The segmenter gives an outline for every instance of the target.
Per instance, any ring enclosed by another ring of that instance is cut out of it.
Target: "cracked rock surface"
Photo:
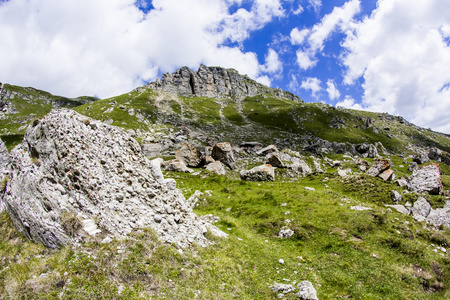
[[[198,218],[186,201],[180,190],[167,184],[167,180],[156,180],[152,173],[149,160],[142,154],[139,144],[123,130],[88,118],[68,109],[53,110],[38,123],[27,129],[23,142],[12,150],[10,178],[3,199],[5,207],[17,229],[27,237],[48,247],[55,248],[65,244],[80,241],[86,235],[124,236],[135,228],[150,227],[157,233],[162,240],[184,247],[196,242],[204,247],[210,243],[204,235],[208,228],[213,232],[220,232],[213,225]],[[70,223],[79,225],[70,227]]]

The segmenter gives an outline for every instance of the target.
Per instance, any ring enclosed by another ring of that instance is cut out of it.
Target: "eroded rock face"
[[[82,240],[83,234],[122,236],[139,227],[151,227],[163,240],[185,247],[194,242],[204,246],[209,243],[204,234],[211,225],[197,218],[179,190],[169,181],[160,179],[159,183],[152,174],[149,161],[142,153],[139,144],[122,130],[88,118],[70,110],[53,110],[36,125],[27,129],[23,142],[12,151],[11,176],[3,199],[7,210],[16,228],[27,237],[48,247],[55,248],[65,244]],[[68,228],[67,219],[77,222],[80,226]]]
[[[443,186],[442,181],[440,175],[440,170],[439,165],[435,164],[430,164],[432,165],[423,166],[419,168],[414,170],[413,173],[409,179],[409,183],[408,187],[411,191],[418,192],[427,192],[431,194],[439,194],[443,193]]]
[[[4,206],[1,197],[4,191],[2,190],[7,186],[5,186],[8,179],[9,174],[9,170],[11,162],[11,157],[3,141],[0,139],[0,212],[4,211]]]
[[[299,102],[303,102],[299,97],[289,92],[283,91],[280,89],[275,89],[264,86],[256,82],[245,75],[240,75],[236,70],[219,67],[208,67],[202,64],[197,71],[190,70],[188,67],[183,67],[172,74],[167,73],[163,74],[162,78],[148,84],[147,87],[153,89],[185,96],[207,97],[220,99],[232,97],[242,100],[247,97],[252,97],[264,93],[274,94],[277,97]]]

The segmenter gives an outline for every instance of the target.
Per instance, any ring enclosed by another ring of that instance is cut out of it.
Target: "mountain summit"
[[[167,73],[163,75],[161,79],[157,79],[155,82],[149,83],[146,87],[156,90],[160,90],[184,96],[206,97],[223,99],[224,98],[235,98],[242,100],[247,97],[252,97],[262,94],[268,94],[275,97],[290,100],[297,102],[303,102],[299,97],[289,92],[278,89],[270,88],[259,83],[251,79],[246,75],[239,74],[236,70],[219,67],[209,67],[201,64],[198,71],[191,70],[187,67],[183,67],[172,74]]]

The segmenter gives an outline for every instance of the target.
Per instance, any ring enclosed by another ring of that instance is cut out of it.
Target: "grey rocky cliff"
[[[227,69],[220,67],[214,67],[201,65],[197,71],[190,70],[188,67],[184,67],[171,74],[167,73],[163,75],[161,79],[158,79],[154,82],[150,83],[145,87],[184,96],[207,97],[221,99],[233,97],[242,100],[248,97],[252,97],[261,94],[268,94],[280,98],[291,100],[298,102],[303,102],[299,97],[289,92],[283,91],[280,89],[273,89],[258,83],[247,76],[239,74],[235,69]]]
[[[214,226],[200,219],[192,212],[192,208],[181,193],[170,180],[155,179],[152,173],[149,160],[142,154],[139,144],[122,130],[88,118],[70,110],[62,109],[52,111],[36,125],[27,129],[23,142],[10,152],[12,157],[10,176],[3,199],[5,207],[17,229],[28,238],[52,248],[81,240],[88,234],[101,236],[124,236],[135,228],[150,227],[165,241],[185,247],[195,242],[205,247],[209,242],[204,235],[208,228],[213,232],[219,232]],[[68,218],[80,226],[69,228],[65,222]]]

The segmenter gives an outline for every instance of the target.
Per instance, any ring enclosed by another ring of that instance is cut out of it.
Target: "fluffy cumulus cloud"
[[[337,107],[341,107],[358,110],[364,110],[364,108],[354,100],[351,96],[347,95],[346,95],[344,99],[345,100],[339,101],[336,105]]]
[[[346,51],[342,58],[342,62],[347,68],[344,79],[347,84],[351,84],[360,78],[364,79],[364,92],[362,106],[368,109],[402,115],[414,123],[441,131],[450,132],[450,74],[448,66],[450,66],[450,48],[449,44],[450,28],[450,2],[437,0],[418,0],[413,2],[406,0],[380,0],[376,9],[371,15],[354,26],[348,33],[347,37],[342,45]]]
[[[339,98],[340,97],[340,93],[336,86],[335,82],[332,80],[328,80],[327,83],[327,88],[326,90],[328,94],[329,99],[331,100],[335,100]]]
[[[354,25],[353,17],[360,12],[360,0],[350,0],[341,7],[335,7],[331,13],[324,16],[320,22],[316,24],[310,29],[301,29],[295,28],[290,32],[291,42],[294,45],[301,45],[297,52],[297,63],[300,68],[306,70],[315,66],[317,62],[316,54],[323,50],[325,40],[334,32],[339,30],[345,32]]]
[[[321,90],[321,81],[317,78],[313,77],[309,77],[302,81],[300,88],[307,90],[310,90],[313,97],[317,98],[318,95],[317,95]]]
[[[279,0],[254,0],[249,10],[242,8],[231,14],[229,10],[230,6],[242,4],[240,0],[155,0],[151,2],[153,9],[149,10],[148,1],[122,0],[99,0],[95,1],[81,0],[43,0],[39,1],[12,0],[0,3],[0,30],[2,37],[2,45],[0,49],[0,78],[10,83],[21,85],[29,85],[67,96],[96,95],[103,97],[120,94],[155,78],[161,72],[168,72],[185,65],[195,69],[201,63],[234,68],[264,83],[271,83],[264,71],[271,72],[280,67],[275,55],[270,51],[263,66],[259,63],[256,53],[243,51],[240,46],[229,46],[235,43],[242,43],[252,31],[260,29],[275,18],[282,18],[285,13]]]

